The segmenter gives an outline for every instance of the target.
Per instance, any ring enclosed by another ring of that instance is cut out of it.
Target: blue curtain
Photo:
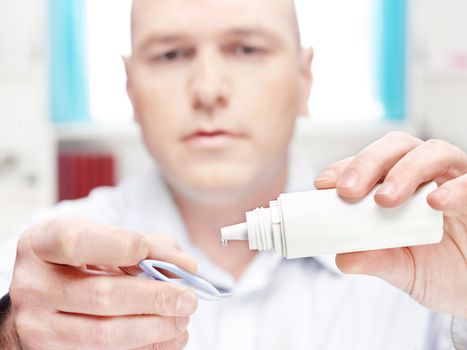
[[[85,45],[85,0],[49,0],[50,16],[50,98],[51,117],[53,122],[80,122],[90,120],[88,86]]]
[[[407,29],[407,7],[406,0],[380,0],[378,17],[380,25],[380,33],[378,43],[378,52],[377,59],[378,63],[379,97],[385,109],[387,119],[394,120],[403,120],[406,116],[406,81]]]

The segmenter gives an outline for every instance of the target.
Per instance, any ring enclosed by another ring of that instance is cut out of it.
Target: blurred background
[[[125,79],[121,56],[129,53],[129,22],[130,0],[0,0],[0,235],[23,220],[34,210],[51,205],[59,200],[85,196],[95,186],[112,185],[132,175],[143,172],[153,164],[140,142],[138,127],[132,122],[132,110],[125,93]],[[391,130],[403,130],[424,138],[443,138],[467,150],[467,20],[467,2],[463,0],[298,0],[297,5],[303,44],[315,48],[314,75],[315,79],[310,104],[311,117],[300,120],[294,145],[318,169],[333,161],[350,155]]]

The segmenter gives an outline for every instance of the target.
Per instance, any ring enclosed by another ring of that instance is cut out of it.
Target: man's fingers
[[[344,159],[333,164],[329,166],[320,173],[314,180],[314,184],[317,189],[326,189],[335,188],[337,181],[341,175],[345,170],[350,163],[355,157],[350,157],[345,159]]]
[[[413,149],[424,142],[405,133],[397,132],[391,132],[381,139],[371,144],[358,154],[348,165],[339,178],[336,185],[338,193],[344,198],[353,199],[357,199],[362,197],[368,193],[388,172],[402,157]]]
[[[189,340],[189,335],[187,331],[185,331],[182,335],[175,339],[169,342],[154,344],[138,348],[132,350],[181,350],[185,348]]]
[[[149,236],[145,236],[149,244],[149,253],[148,257],[151,259],[160,260],[168,262],[175,264],[181,268],[193,273],[197,272],[197,264],[193,257],[184,252],[180,250],[180,247],[176,241],[170,237],[166,236],[158,235],[153,235]],[[162,242],[167,244],[161,244],[162,239]]]
[[[172,237],[168,235],[164,234],[152,234],[150,235],[146,235],[146,238],[150,241],[154,240],[158,243],[163,242],[172,247],[178,250],[181,250],[181,247],[178,241]]]
[[[156,260],[160,260],[172,263],[192,273],[196,273],[197,269],[197,264],[193,257],[182,251],[180,246],[176,240],[166,235],[145,235],[146,239],[148,242],[149,252],[147,258]],[[90,270],[118,273],[122,272],[119,267],[114,266],[92,265],[87,264],[86,268]],[[176,276],[167,272],[167,277],[176,277]]]
[[[447,210],[458,210],[462,209],[467,210],[467,174],[447,182],[442,185],[435,191],[431,193],[428,197],[428,202],[434,209],[442,211]]]
[[[19,334],[35,334],[37,339],[35,343],[50,347],[81,349],[110,349],[114,350],[138,348],[153,344],[170,342],[179,337],[185,332],[189,322],[189,318],[171,318],[159,316],[97,317],[60,313],[56,313],[49,317],[46,322],[37,322],[38,315],[30,316],[24,321],[18,319],[17,324]]]
[[[178,316],[190,316],[197,309],[197,297],[190,289],[174,284],[122,275],[112,276],[94,276],[78,271],[59,271],[60,281],[67,281],[61,284],[61,288],[50,291],[51,307],[60,312],[102,316],[147,315]],[[71,269],[68,267],[56,267],[63,269]]]
[[[447,180],[448,174],[452,178],[463,175],[467,172],[467,157],[463,151],[456,147],[446,142],[437,140],[430,140],[421,145],[404,156],[388,173],[380,189],[376,192],[375,199],[378,204],[384,207],[396,207],[409,198],[417,189],[421,184],[434,180],[440,183]]]
[[[192,257],[181,251],[179,245],[170,237],[161,235],[145,236],[130,230],[117,228],[109,225],[97,224],[85,221],[65,219],[57,219],[34,226],[29,236],[31,248],[34,254],[42,260],[51,263],[72,266],[95,266],[104,271],[118,271],[114,269],[106,269],[105,267],[131,266],[136,265],[142,260],[148,258],[166,261],[177,265],[191,272],[195,272],[197,268],[196,263]]]
[[[342,272],[350,274],[363,274],[378,277],[398,288],[410,293],[413,287],[414,263],[410,251],[406,248],[390,249],[341,254],[336,256],[336,264]]]
[[[93,265],[116,266],[128,266],[137,264],[149,255],[149,244],[145,237],[131,230],[121,229],[109,225],[97,224],[80,220],[56,219],[35,226],[31,229],[30,242],[33,253],[42,260],[51,263],[73,266]]]

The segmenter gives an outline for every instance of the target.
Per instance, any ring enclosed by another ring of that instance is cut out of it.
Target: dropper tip
[[[226,245],[228,241],[233,240],[248,240],[248,232],[246,223],[241,223],[239,224],[238,224],[221,228],[221,241],[223,245]]]

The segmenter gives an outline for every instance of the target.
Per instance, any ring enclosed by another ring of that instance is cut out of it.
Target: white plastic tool
[[[209,282],[197,275],[191,273],[173,264],[167,262],[156,260],[144,260],[138,264],[139,268],[131,267],[121,267],[121,270],[130,275],[143,277],[166,282],[174,283],[188,287],[196,293],[198,297],[204,300],[214,301],[232,297],[231,293],[221,291]],[[161,269],[167,271],[180,278],[169,278],[157,269]]]

